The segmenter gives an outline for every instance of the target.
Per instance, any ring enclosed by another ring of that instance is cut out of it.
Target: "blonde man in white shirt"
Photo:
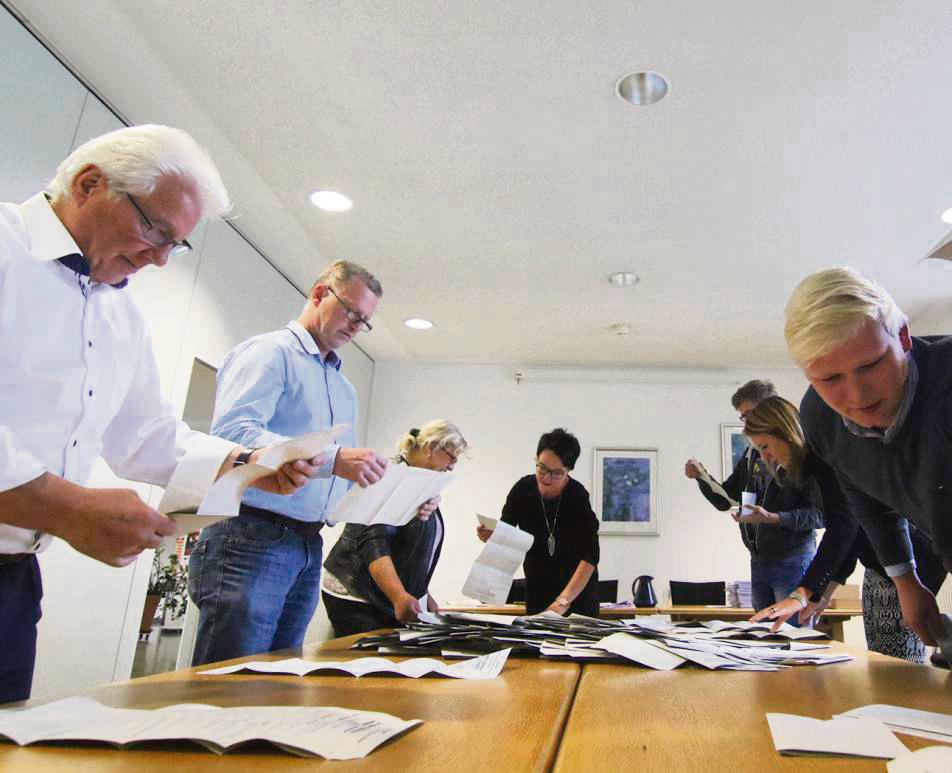
[[[230,209],[228,194],[212,161],[186,132],[152,125],[121,129],[85,143],[60,164],[48,194],[40,193],[20,205],[0,204],[0,633],[0,704],[29,697],[42,590],[36,556],[56,535],[84,554],[113,566],[123,566],[176,530],[173,521],[146,505],[132,490],[85,488],[93,462],[101,455],[118,476],[165,486],[180,462],[208,485],[236,462],[251,461],[258,456],[236,444],[189,430],[162,398],[157,368],[146,324],[124,285],[143,266],[164,266],[171,253],[190,250],[186,237],[203,217],[218,217]],[[317,474],[320,458],[290,463],[256,485],[274,493],[292,493]]]

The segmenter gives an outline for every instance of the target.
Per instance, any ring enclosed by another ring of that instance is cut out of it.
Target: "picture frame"
[[[744,425],[733,423],[721,424],[722,475],[721,481],[726,480],[732,473],[736,465],[743,457],[749,445],[749,441],[743,433]]]
[[[599,534],[603,535],[660,536],[660,478],[658,472],[659,457],[657,449],[639,449],[595,448],[594,453],[594,482],[593,507],[600,522]]]

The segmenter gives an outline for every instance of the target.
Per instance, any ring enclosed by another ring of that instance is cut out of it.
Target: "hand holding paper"
[[[442,472],[401,464],[394,464],[387,467],[380,481],[366,488],[353,487],[341,500],[329,519],[330,523],[342,522],[366,525],[384,524],[401,527],[417,516],[420,506],[435,497],[456,478],[452,473]]]
[[[706,483],[714,493],[728,501],[731,507],[736,507],[739,503],[730,497],[720,483],[714,480],[704,466],[692,456],[688,463],[696,469],[697,473],[696,477]]]
[[[473,566],[463,588],[463,594],[483,602],[497,604],[505,604],[515,573],[533,542],[534,537],[500,520],[480,515],[476,515],[480,523],[485,529],[492,529],[492,533],[479,557]]]

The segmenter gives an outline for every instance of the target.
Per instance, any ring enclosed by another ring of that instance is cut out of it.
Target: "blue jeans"
[[[785,559],[771,561],[751,560],[751,587],[753,608],[758,611],[785,598],[796,588],[813,559],[815,551]],[[791,625],[799,626],[798,617],[794,615],[786,621]]]
[[[199,609],[199,620],[192,666],[281,649],[300,647],[318,603],[323,541],[319,533],[305,538],[292,529],[259,516],[244,512],[203,530],[189,561],[189,595]]]

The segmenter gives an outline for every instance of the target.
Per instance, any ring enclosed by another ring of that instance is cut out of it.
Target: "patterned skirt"
[[[868,650],[921,664],[925,662],[926,650],[925,646],[915,633],[905,625],[902,619],[897,590],[893,582],[875,571],[867,568],[864,574],[862,597],[865,634]]]

